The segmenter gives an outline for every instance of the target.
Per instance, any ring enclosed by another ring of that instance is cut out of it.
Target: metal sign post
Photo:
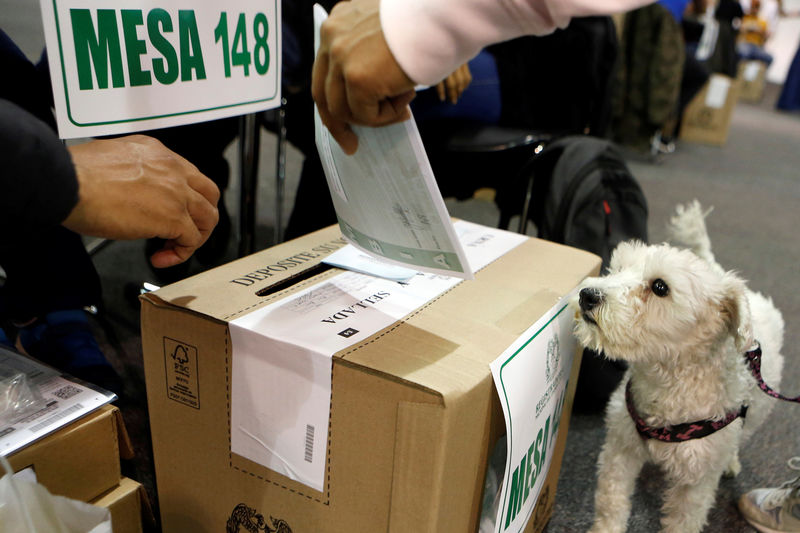
[[[260,134],[260,126],[256,113],[240,116],[239,155],[240,191],[240,211],[239,216],[240,228],[238,256],[241,257],[252,254],[255,250],[256,203]]]
[[[285,183],[286,179],[285,171],[286,161],[286,149],[287,135],[285,121],[286,106],[287,102],[285,98],[281,98],[281,105],[277,110],[277,146],[276,169],[276,184],[274,240],[274,244],[280,244],[283,240],[282,208],[284,200]]]

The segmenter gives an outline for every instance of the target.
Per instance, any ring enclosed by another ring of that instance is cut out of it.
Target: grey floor
[[[739,103],[735,109],[729,141],[723,148],[679,142],[676,152],[655,162],[632,156],[628,163],[645,191],[650,209],[650,236],[653,243],[665,238],[664,225],[675,205],[696,198],[715,210],[707,221],[715,253],[725,267],[739,271],[749,281],[751,287],[772,296],[787,322],[784,350],[786,361],[782,390],[800,395],[800,239],[798,233],[800,198],[800,115],[775,112],[778,87],[770,84],[763,100],[758,104]],[[146,263],[141,242],[115,242],[95,254],[95,261],[103,282],[106,312],[97,321],[99,338],[113,364],[128,380],[126,401],[121,406],[141,460],[125,463],[125,473],[144,483],[157,504],[151,464],[139,336],[138,305],[131,290],[142,281],[155,281]],[[740,517],[733,504],[740,493],[754,487],[779,483],[789,477],[784,461],[793,455],[800,455],[800,405],[779,404],[761,433],[747,444],[742,455],[743,472],[736,478],[723,480],[706,531],[732,533],[751,531]],[[586,531],[591,521],[595,480],[595,463],[604,435],[601,415],[573,415],[554,513],[546,531],[554,533]],[[274,166],[275,138],[266,133],[262,136],[257,240],[259,249],[273,244],[276,213]],[[0,0],[0,25],[17,40],[28,54],[35,58],[43,42],[36,1]],[[645,469],[638,484],[629,531],[640,533],[658,531],[661,476],[655,469]],[[498,214],[493,204],[481,200],[447,201],[451,215],[494,226]],[[287,163],[286,197],[282,205],[281,220],[285,225],[303,158],[290,147]],[[236,179],[224,198],[232,214],[238,212]],[[237,175],[235,144],[229,150],[233,176]],[[236,242],[231,242],[227,259],[235,257]]]

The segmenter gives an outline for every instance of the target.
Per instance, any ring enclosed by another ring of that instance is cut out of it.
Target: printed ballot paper
[[[358,151],[351,157],[345,154],[323,124],[315,107],[315,128],[316,142],[342,232],[346,239],[361,250],[394,263],[422,271],[472,279],[473,275],[458,239],[437,185],[414,120],[378,128],[351,126],[359,139]],[[318,45],[319,28],[328,15],[320,5],[314,5],[314,19]]]

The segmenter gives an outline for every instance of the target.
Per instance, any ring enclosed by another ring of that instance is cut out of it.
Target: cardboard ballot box
[[[33,468],[37,480],[52,493],[87,502],[118,484],[121,476],[120,457],[132,458],[133,452],[119,409],[114,406],[106,405],[9,456],[8,460],[15,472],[28,468]]]
[[[743,60],[739,62],[737,77],[740,87],[739,98],[744,101],[751,102],[758,102],[762,99],[766,83],[766,62],[755,60]]]
[[[264,529],[292,533],[395,532],[463,533],[477,530],[488,455],[506,427],[489,364],[585,277],[597,273],[601,261],[593,254],[536,239],[527,239],[477,271],[476,279],[457,283],[399,318],[392,318],[396,289],[376,290],[335,312],[323,311],[325,303],[346,297],[365,283],[353,274],[319,264],[328,254],[345,245],[337,227],[330,227],[142,296],[142,329],[145,370],[161,520],[165,532],[213,532]],[[551,513],[580,357],[575,356],[548,478],[526,531],[541,531]],[[275,308],[259,327],[287,329],[261,346],[242,342],[241,322]],[[350,343],[319,366],[312,344],[318,336],[326,342]],[[305,431],[264,437],[256,432],[274,418],[281,424],[298,422]],[[304,423],[315,397],[325,411],[321,426]],[[260,371],[261,357],[279,357],[269,373]],[[307,386],[293,384],[297,375],[304,372],[318,380]],[[363,325],[369,316],[385,326],[374,332]],[[488,235],[466,245],[480,247],[493,241]],[[321,460],[319,475],[303,470]],[[270,457],[270,464],[247,457]],[[239,411],[240,405],[250,406],[245,416]],[[318,333],[328,327],[330,339]],[[406,287],[393,282],[399,293]]]
[[[121,477],[117,486],[90,502],[91,504],[109,509],[114,533],[143,533],[143,523],[153,524],[154,520],[147,495],[143,485],[127,477]]]
[[[684,111],[679,136],[681,140],[713,145],[722,146],[727,142],[732,115],[739,95],[739,82],[727,76],[719,74],[712,74],[708,81],[698,94],[690,101]]]

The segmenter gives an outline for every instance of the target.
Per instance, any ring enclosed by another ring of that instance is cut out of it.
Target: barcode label
[[[305,447],[305,451],[304,458],[306,462],[313,463],[313,449],[315,428],[311,425],[307,425],[306,428]]]
[[[71,385],[66,386],[62,387],[52,393],[55,396],[63,400],[68,399],[82,392],[82,389]]]
[[[52,424],[74,413],[83,409],[82,404],[78,403],[46,419],[35,425],[30,427],[29,430],[34,433],[39,431]]]

